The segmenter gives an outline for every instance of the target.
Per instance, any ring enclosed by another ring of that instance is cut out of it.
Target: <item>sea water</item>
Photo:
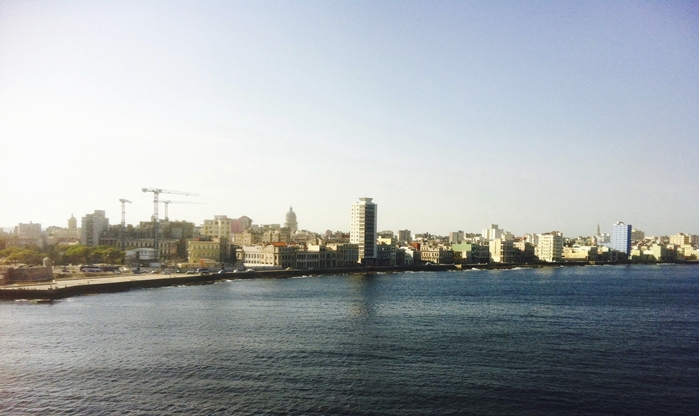
[[[287,279],[233,280],[210,285],[135,290],[124,293],[82,296],[44,304],[10,301],[0,302],[0,415],[90,415],[109,414],[164,415],[254,414],[259,415],[500,415],[699,414],[699,266],[589,266],[515,270],[342,275]]]

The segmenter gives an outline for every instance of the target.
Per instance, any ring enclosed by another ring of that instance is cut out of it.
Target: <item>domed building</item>
[[[289,228],[292,235],[293,234],[298,230],[298,225],[296,215],[293,211],[293,207],[290,207],[290,210],[286,215],[284,226]]]

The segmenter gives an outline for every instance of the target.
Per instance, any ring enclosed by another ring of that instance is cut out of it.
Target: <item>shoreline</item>
[[[645,262],[573,262],[518,264],[498,264],[436,265],[404,266],[379,266],[324,269],[265,270],[237,273],[230,272],[200,275],[174,274],[122,275],[114,276],[61,279],[50,282],[0,286],[0,300],[44,300],[49,301],[90,294],[122,292],[137,289],[187,285],[202,285],[224,280],[281,279],[305,276],[336,275],[375,273],[388,273],[437,271],[490,270],[540,268],[577,267],[595,265],[625,266],[634,265],[698,265],[699,261],[688,262],[649,263]]]

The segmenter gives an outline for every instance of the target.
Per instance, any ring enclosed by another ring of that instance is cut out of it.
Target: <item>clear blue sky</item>
[[[0,193],[0,225],[6,227],[29,221],[65,226],[67,218],[103,208],[113,224],[120,222],[120,197],[134,201],[127,209],[127,223],[150,219],[153,196],[139,190],[149,187],[198,192],[204,205],[170,205],[170,218],[200,222],[217,214],[252,217],[255,223],[282,223],[290,205],[294,206],[301,228],[317,231],[349,229],[350,205],[362,196],[372,197],[379,206],[379,228],[443,234],[457,230],[479,232],[493,222],[517,234],[558,230],[569,236],[594,234],[598,221],[605,230],[619,219],[651,234],[699,233],[699,2],[406,2],[314,1],[184,2],[0,1]]]

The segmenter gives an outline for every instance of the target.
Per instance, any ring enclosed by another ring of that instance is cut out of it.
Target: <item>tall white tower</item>
[[[610,235],[611,233],[610,247],[618,251],[626,254],[630,254],[631,250],[631,236],[632,226],[626,224],[622,222],[617,222],[612,225]]]
[[[373,264],[377,256],[377,205],[372,202],[372,198],[360,198],[361,201],[353,204],[351,210],[350,243],[354,244],[358,244],[359,258],[359,262],[366,264]]]

